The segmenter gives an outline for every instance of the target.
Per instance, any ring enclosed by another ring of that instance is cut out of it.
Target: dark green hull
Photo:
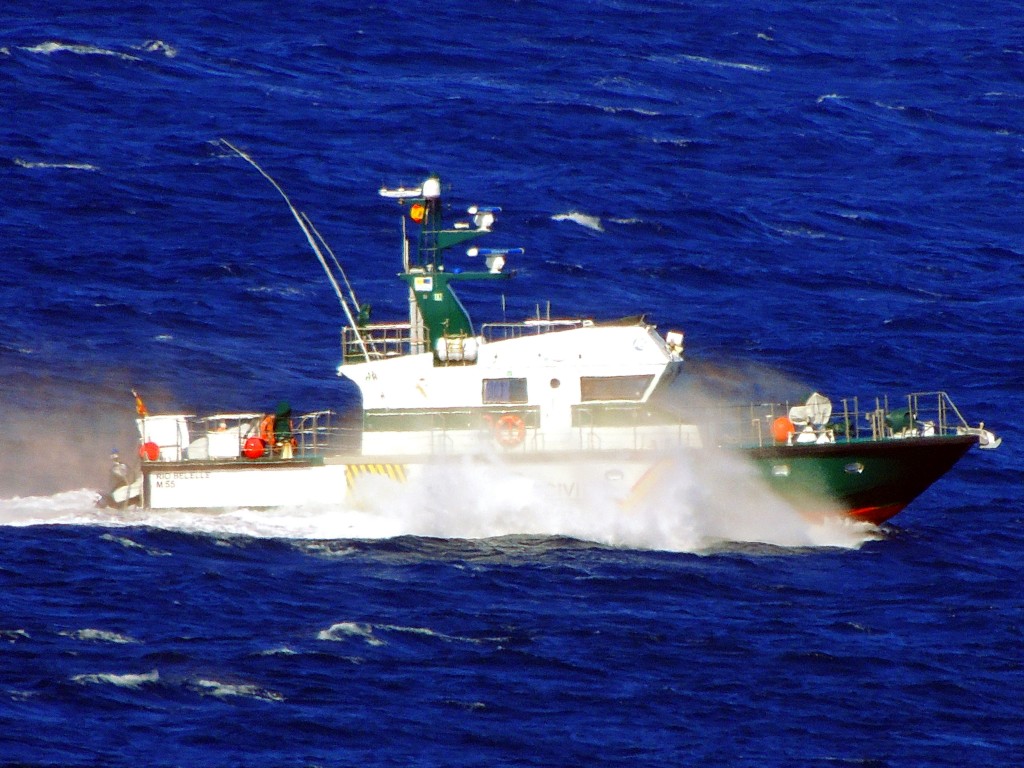
[[[829,503],[856,518],[878,524],[894,516],[949,470],[979,440],[973,435],[949,435],[873,441],[857,441],[804,445],[780,445],[750,449],[748,453],[774,491],[801,508],[818,510]]]

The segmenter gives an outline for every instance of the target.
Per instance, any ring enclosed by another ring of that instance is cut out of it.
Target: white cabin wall
[[[482,379],[513,377],[527,379],[529,405],[540,406],[544,425],[560,428],[571,423],[571,406],[580,403],[580,377],[647,374],[660,375],[672,358],[660,337],[645,327],[635,326],[594,326],[480,344],[476,364],[435,366],[432,353],[415,354],[369,362],[346,364],[340,371],[361,389],[364,409],[456,408],[482,405]],[[559,387],[551,388],[551,379],[558,379]]]

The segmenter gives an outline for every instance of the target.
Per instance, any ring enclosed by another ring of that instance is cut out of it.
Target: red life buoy
[[[515,414],[505,414],[496,421],[494,429],[496,440],[501,445],[506,448],[514,447],[520,444],[524,440],[526,432],[526,426],[524,420],[519,416]]]
[[[148,441],[139,446],[139,452],[140,458],[150,461],[156,461],[159,456],[159,446],[154,442]]]
[[[250,437],[244,442],[243,453],[248,459],[257,459],[263,456],[265,449],[265,443],[261,438],[255,437]]]
[[[795,427],[789,416],[780,416],[773,421],[772,426],[772,434],[775,441],[779,443],[784,443],[788,441],[790,437],[795,431]]]

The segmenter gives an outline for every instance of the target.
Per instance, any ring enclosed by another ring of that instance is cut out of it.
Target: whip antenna
[[[232,151],[254,167],[275,188],[285,201],[324,270],[340,303],[349,323],[352,328],[364,356],[369,360],[369,354],[349,304],[344,295],[311,230],[311,225],[307,225],[308,220],[303,213],[297,210],[283,189],[254,159],[222,137],[219,142]],[[349,284],[349,290],[358,310],[359,305]],[[348,280],[344,278],[347,285]]]

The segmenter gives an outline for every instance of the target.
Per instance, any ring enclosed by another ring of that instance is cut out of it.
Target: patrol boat
[[[132,482],[118,486],[103,500],[116,505],[135,503],[150,508],[252,508],[334,503],[346,508],[391,487],[423,483],[454,466],[476,478],[515,478],[534,491],[577,500],[609,499],[626,511],[658,494],[683,465],[699,456],[738,457],[746,474],[802,511],[839,511],[876,525],[894,516],[946,472],[973,446],[996,448],[1000,441],[982,425],[970,426],[945,392],[913,393],[895,400],[846,398],[834,402],[816,392],[801,403],[715,404],[679,391],[685,375],[683,332],[661,333],[643,317],[603,321],[590,318],[556,318],[545,312],[521,321],[474,324],[454,289],[465,284],[497,285],[514,276],[505,266],[525,253],[522,248],[485,248],[471,243],[489,232],[501,208],[472,205],[464,220],[445,226],[441,181],[433,175],[414,188],[381,188],[379,194],[402,207],[401,273],[409,308],[407,319],[370,323],[368,307],[358,301],[343,269],[309,220],[252,157],[224,142],[263,174],[284,198],[330,280],[346,317],[338,374],[355,383],[361,395],[361,423],[356,430],[344,429],[337,413],[327,409],[293,415],[285,403],[271,416],[260,412],[150,415],[137,396],[140,470]],[[449,268],[450,251],[463,245],[476,268]]]

